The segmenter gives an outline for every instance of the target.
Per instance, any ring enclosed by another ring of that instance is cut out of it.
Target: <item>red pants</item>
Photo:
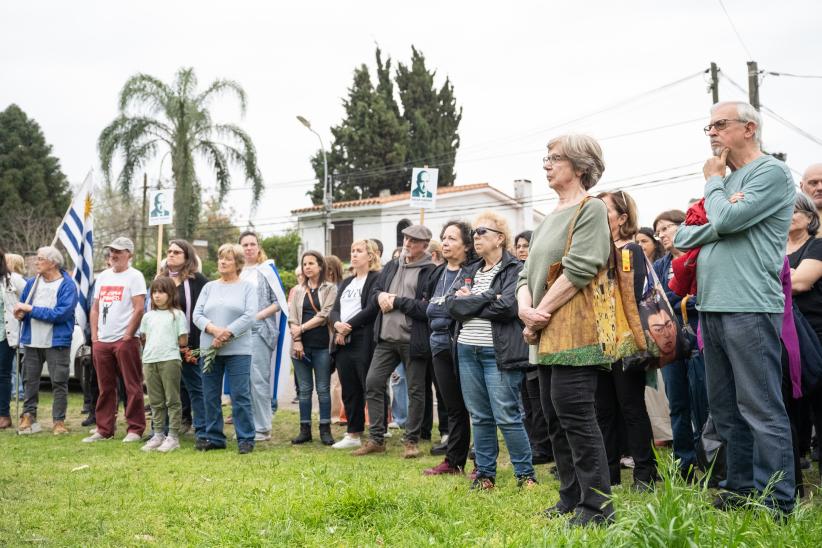
[[[126,398],[125,414],[129,433],[135,433],[142,436],[146,426],[144,400],[142,385],[143,380],[139,341],[136,337],[109,343],[103,342],[93,342],[93,359],[98,381],[99,393],[95,412],[98,433],[105,437],[114,436],[118,403],[117,383],[118,377],[122,377],[125,386]]]

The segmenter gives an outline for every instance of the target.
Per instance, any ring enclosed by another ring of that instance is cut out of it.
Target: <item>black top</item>
[[[373,328],[376,317],[380,310],[378,305],[376,299],[372,299],[372,292],[374,285],[379,277],[380,273],[375,271],[369,271],[361,293],[361,302],[362,310],[347,321],[351,325],[352,329],[351,338],[362,337],[367,339],[370,345],[373,338]],[[329,318],[329,325],[333,326],[337,321],[341,321],[341,297],[346,288],[353,282],[356,276],[350,276],[342,281],[339,287],[335,303]],[[336,346],[332,344],[332,352],[337,350]]]
[[[306,331],[302,335],[302,343],[305,348],[315,348],[313,349],[329,348],[329,333],[327,325],[323,324]],[[304,298],[302,316],[303,325],[316,316],[315,310],[312,306],[309,297],[309,292],[315,307],[319,310],[320,301],[317,288],[307,288],[308,290]]]
[[[193,311],[199,296],[205,284],[208,283],[208,279],[201,273],[197,271],[192,278],[188,278],[188,282],[191,299],[190,308],[187,308],[185,281],[177,287],[180,307],[184,314],[189,312],[187,316],[189,329],[188,340],[188,346],[191,348],[199,348],[201,331],[193,322]]]
[[[799,309],[811,325],[818,336],[822,339],[822,281],[818,280],[813,285],[809,291],[796,294],[792,297]],[[802,247],[788,256],[789,264],[792,269],[796,269],[804,259],[809,259],[822,261],[822,240],[811,237]]]
[[[631,267],[634,273],[634,278],[633,276],[635,297],[637,304],[639,304],[641,300],[648,274],[646,258],[642,247],[633,242],[629,242],[621,248],[617,248],[618,252],[617,257],[617,268],[622,270],[622,250],[628,250],[630,253]]]

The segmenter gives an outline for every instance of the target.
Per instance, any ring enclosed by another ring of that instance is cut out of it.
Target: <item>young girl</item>
[[[152,309],[143,316],[140,329],[144,347],[142,357],[145,381],[148,391],[152,414],[153,437],[142,447],[143,451],[157,450],[161,452],[169,452],[179,448],[179,437],[182,411],[180,396],[181,368],[180,348],[187,345],[188,323],[179,307],[177,289],[171,277],[161,276],[153,281],[150,287]],[[168,437],[163,434],[167,417],[169,421]]]

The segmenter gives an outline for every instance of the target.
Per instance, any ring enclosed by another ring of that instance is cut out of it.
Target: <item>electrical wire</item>
[[[783,72],[769,71],[761,70],[760,73],[762,74],[774,76],[780,76],[796,78],[807,79],[822,79],[822,75],[806,75],[789,73]]]
[[[728,21],[736,36],[738,40],[745,52],[749,60],[754,59],[750,52],[737,28],[724,4],[723,0],[718,0],[719,3],[728,20]]]
[[[760,105],[760,109],[764,111],[784,126],[792,130],[802,136],[818,145],[822,145],[822,139],[821,139],[806,131],[796,125],[775,112],[771,109],[764,105]]]

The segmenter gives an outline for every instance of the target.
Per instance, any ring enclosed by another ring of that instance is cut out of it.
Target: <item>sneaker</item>
[[[139,441],[142,439],[140,435],[136,433],[132,432],[128,432],[121,442],[126,443],[130,443],[134,442]]]
[[[406,459],[416,458],[420,456],[420,451],[417,443],[411,442],[404,442],[404,452],[403,457]]]
[[[158,449],[164,442],[166,438],[163,434],[156,433],[145,443],[141,449],[142,451],[147,452]]]
[[[172,436],[168,436],[156,450],[163,453],[167,453],[179,448],[180,447],[179,442],[177,437]]]
[[[388,428],[391,429],[400,429],[400,425],[395,421],[393,421],[388,423]]]
[[[634,460],[632,457],[628,456],[629,457],[622,457],[620,460],[620,466],[624,469],[633,469],[635,466]]]
[[[97,429],[96,427],[89,429],[89,434],[93,434],[97,433]]]
[[[539,484],[537,480],[534,476],[518,476],[517,479],[517,487],[522,488],[530,488]]]
[[[96,418],[95,414],[90,414],[87,418],[82,421],[81,424],[83,427],[87,427],[96,424]]]
[[[101,435],[95,431],[92,435],[87,437],[82,440],[82,442],[87,443],[92,443],[100,441],[110,440],[114,437],[105,437]]]
[[[19,423],[18,428],[18,434],[23,435],[28,435],[37,433],[41,431],[41,426],[32,415],[28,413],[24,413]]]
[[[248,454],[254,451],[254,443],[247,441],[243,441],[238,443],[238,453],[242,455],[243,454]]]
[[[440,464],[434,467],[427,469],[423,471],[423,475],[429,476],[444,475],[460,475],[464,473],[462,468],[456,466],[452,466],[447,460],[443,460]]]
[[[432,446],[429,453],[433,456],[444,456],[447,452],[448,438],[448,434],[442,436],[439,443]]]
[[[269,441],[271,440],[271,436],[270,432],[257,432],[254,439],[256,442]]]
[[[351,453],[354,456],[362,456],[374,453],[385,453],[386,449],[385,445],[376,442],[372,440],[368,440],[366,443],[356,450]]]
[[[64,421],[54,421],[52,429],[53,435],[62,435],[70,433],[65,426]]]
[[[472,483],[470,489],[473,490],[493,490],[495,486],[495,482],[494,478],[486,477],[477,477]]]
[[[358,448],[362,446],[362,440],[358,437],[354,437],[346,433],[342,440],[339,441],[332,445],[332,448],[339,449],[353,449]]]

